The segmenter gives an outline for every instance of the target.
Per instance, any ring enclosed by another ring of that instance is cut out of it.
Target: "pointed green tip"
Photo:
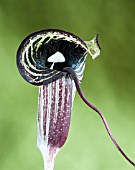
[[[101,48],[100,47],[98,41],[98,35],[99,37],[98,33],[93,39],[89,41],[85,41],[86,44],[88,48],[88,52],[92,57],[92,59],[94,59],[100,55]]]

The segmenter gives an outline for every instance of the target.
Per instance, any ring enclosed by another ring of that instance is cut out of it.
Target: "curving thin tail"
[[[88,101],[83,94],[83,92],[82,92],[79,84],[78,79],[74,70],[70,67],[67,67],[62,70],[63,71],[69,73],[72,77],[74,81],[78,92],[83,101],[92,109],[98,113],[102,120],[109,135],[112,141],[121,154],[122,154],[127,161],[135,167],[135,162],[132,161],[124,152],[118,144],[112,134],[105,118],[101,112],[94,106],[89,102]]]

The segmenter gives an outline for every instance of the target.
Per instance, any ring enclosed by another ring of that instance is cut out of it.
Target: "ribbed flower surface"
[[[64,144],[67,138],[69,130],[70,125],[70,121],[72,105],[76,89],[73,80],[71,80],[71,78],[62,77],[62,78],[55,81],[47,85],[40,86],[39,88],[38,109],[38,129],[37,144],[44,158],[48,163],[48,161],[52,162],[52,160],[48,160],[46,159],[51,159],[51,156],[48,155],[52,155],[52,157],[53,157]]]

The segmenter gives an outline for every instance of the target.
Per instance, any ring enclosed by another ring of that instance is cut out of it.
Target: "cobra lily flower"
[[[86,100],[81,90],[80,85],[82,79],[85,66],[85,62],[87,54],[90,54],[94,60],[100,53],[100,48],[98,42],[98,36],[95,36],[93,40],[86,42],[82,40],[77,36],[67,32],[60,30],[50,29],[36,32],[30,35],[24,39],[19,48],[17,54],[17,65],[20,73],[25,80],[31,84],[39,86],[38,106],[37,137],[37,145],[43,157],[45,170],[53,170],[54,166],[55,158],[60,149],[64,144],[67,138],[69,130],[70,124],[71,111],[76,90],[76,88],[78,92],[83,101],[91,108],[97,112],[100,116],[110,137],[115,145],[124,157],[135,167],[135,163],[129,159],[119,146],[116,141],[112,135],[110,130],[104,117],[100,111]]]

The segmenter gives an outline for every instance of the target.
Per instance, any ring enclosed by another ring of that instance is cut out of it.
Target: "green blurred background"
[[[50,28],[56,28],[71,32],[79,36],[84,40],[88,40],[98,33],[100,34],[99,40],[102,50],[101,56],[94,61],[88,55],[84,77],[81,86],[86,97],[103,112],[107,120],[114,135],[121,146],[130,157],[135,160],[135,79],[135,55],[135,0],[82,0],[52,0],[54,1],[46,0],[0,0],[0,73],[1,73],[0,88],[0,170],[43,170],[43,164],[41,155],[36,146],[36,125],[38,88],[28,84],[20,76],[16,67],[16,52],[19,45],[24,38],[31,33],[38,30]],[[81,100],[77,93],[72,112],[71,126],[67,142],[61,150],[57,157],[54,170],[132,170],[133,168],[120,154],[114,146],[106,132],[103,124],[97,114],[88,108]]]

